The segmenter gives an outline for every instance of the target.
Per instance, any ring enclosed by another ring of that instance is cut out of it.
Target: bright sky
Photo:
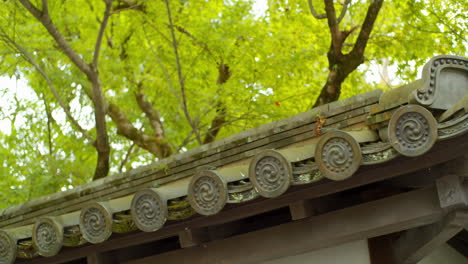
[[[263,16],[267,10],[268,8],[268,0],[256,0],[253,5],[252,8],[253,8],[253,12],[257,18]]]
[[[14,102],[15,94],[18,100],[34,100],[38,98],[33,91],[27,84],[26,80],[22,79],[11,78],[7,76],[0,76],[0,129],[3,133],[8,134],[11,132],[10,120],[3,117],[8,114],[8,110],[14,105],[15,101]],[[16,124],[24,123],[23,118],[20,114],[16,119]]]

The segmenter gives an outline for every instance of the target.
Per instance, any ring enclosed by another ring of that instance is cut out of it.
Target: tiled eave
[[[34,258],[40,255],[50,257],[58,255],[64,248],[83,247],[85,243],[98,244],[105,243],[113,233],[129,233],[138,229],[152,233],[177,232],[181,226],[201,226],[225,222],[247,213],[237,214],[236,210],[245,210],[250,207],[255,208],[252,213],[281,207],[295,200],[318,197],[397,176],[445,162],[466,153],[468,124],[468,61],[465,57],[439,56],[430,60],[424,68],[421,79],[411,84],[383,93],[377,90],[319,107],[292,117],[255,128],[141,168],[93,182],[66,192],[51,195],[11,208],[0,211],[0,239],[8,254],[0,256],[1,263],[13,263],[15,258]],[[446,95],[456,93],[457,97]]]

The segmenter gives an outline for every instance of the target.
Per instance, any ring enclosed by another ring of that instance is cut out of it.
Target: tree
[[[21,4],[41,23],[63,52],[70,60],[88,79],[92,87],[90,97],[94,107],[94,113],[96,129],[96,139],[91,143],[96,149],[98,155],[96,169],[94,175],[95,179],[103,177],[107,175],[109,170],[109,160],[110,150],[107,131],[107,127],[105,119],[106,108],[102,92],[101,81],[98,68],[98,63],[103,36],[108,22],[112,6],[112,1],[108,0],[104,1],[105,5],[105,9],[95,44],[94,52],[92,54],[92,60],[89,64],[79,56],[69,44],[59,30],[50,17],[49,8],[47,0],[42,1],[41,9],[32,4],[29,0],[20,0]],[[84,135],[85,137],[90,138],[79,126],[75,119],[73,122]],[[39,72],[44,72],[31,60],[30,62],[36,67]],[[65,112],[67,112],[66,106],[61,105]],[[48,81],[49,85],[52,91],[52,82]],[[68,115],[68,118],[73,119],[72,115]],[[43,74],[45,79],[49,78]],[[16,45],[13,41],[11,45]],[[21,51],[21,47],[16,47]],[[61,100],[57,96],[57,101]],[[4,37],[9,41],[8,37]]]
[[[249,1],[96,0],[52,1],[11,0],[2,2],[2,13],[0,17],[0,74],[26,81],[30,91],[29,97],[23,97],[12,89],[1,88],[0,92],[6,95],[0,113],[0,122],[7,122],[12,129],[7,132],[0,130],[2,173],[6,179],[0,183],[3,206],[14,204],[42,195],[82,184],[93,178],[98,179],[111,173],[122,172],[252,127],[307,110],[312,106],[379,87],[366,81],[366,68],[385,59],[390,66],[397,65],[400,79],[414,79],[415,67],[437,53],[466,54],[466,40],[461,32],[466,31],[466,2],[439,0],[430,2],[397,1],[345,2],[293,0],[269,1],[268,11],[263,15],[255,14]]]
[[[327,55],[329,67],[329,71],[326,83],[322,89],[314,105],[314,107],[338,100],[341,90],[341,85],[348,75],[364,62],[364,53],[376,20],[382,6],[383,0],[375,0],[370,2],[364,21],[361,26],[354,26],[346,30],[340,30],[339,25],[345,16],[351,1],[347,0],[342,4],[343,6],[339,16],[336,15],[335,5],[333,0],[324,0],[325,8],[325,14],[318,14],[314,7],[312,0],[308,0],[309,7],[312,15],[317,19],[327,19],[331,37],[331,43]],[[349,53],[343,53],[344,45],[348,37],[351,33],[360,27],[359,34]]]

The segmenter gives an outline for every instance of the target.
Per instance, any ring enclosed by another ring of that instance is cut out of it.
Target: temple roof
[[[242,132],[134,170],[110,176],[70,190],[50,195],[0,211],[0,263],[15,263],[16,258],[31,259],[40,256],[50,257],[58,255],[65,248],[104,243],[114,234],[131,233],[137,230],[145,232],[169,232],[174,226],[195,225],[203,225],[203,219],[211,219],[211,224],[230,221],[236,217],[231,214],[243,206],[263,205],[265,211],[292,203],[296,197],[307,198],[320,197],[355,187],[381,181],[421,169],[428,168],[467,154],[468,108],[468,58],[444,55],[431,58],[424,67],[421,78],[407,85],[384,92],[375,90],[315,108],[309,111]],[[437,160],[428,154],[437,153]]]

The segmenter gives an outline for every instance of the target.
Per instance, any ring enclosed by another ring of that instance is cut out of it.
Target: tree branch
[[[227,108],[225,104],[219,98],[216,105],[216,114],[211,123],[211,125],[206,134],[204,139],[203,144],[206,144],[214,141],[221,128],[226,121]],[[229,80],[231,73],[229,66],[221,62],[218,66],[218,75],[217,84],[219,88]]]
[[[181,89],[182,105],[183,111],[189,124],[194,132],[197,140],[199,144],[203,144],[202,143],[198,130],[190,116],[187,105],[187,101],[185,91],[185,84],[182,72],[182,68],[179,57],[177,41],[175,35],[174,25],[172,19],[171,10],[170,5],[168,0],[164,0],[167,10],[169,23],[172,39],[172,45],[174,50],[176,61],[177,70],[180,88]]]
[[[22,5],[34,16],[37,18],[42,16],[42,11],[40,10],[35,6],[28,0],[19,0]]]
[[[160,114],[146,98],[144,94],[141,92],[137,92],[139,93],[135,93],[135,97],[140,108],[143,111],[150,122],[151,126],[153,129],[156,140],[160,141],[161,140],[165,137],[164,133],[164,129],[161,120]]]
[[[363,56],[368,41],[375,22],[377,18],[383,3],[383,0],[373,0],[369,6],[365,19],[361,27],[361,30],[353,48],[350,54],[354,57],[359,57]]]
[[[91,71],[85,72],[92,85],[92,99],[94,106],[94,110],[96,126],[96,143],[98,155],[97,164],[93,180],[95,180],[107,176],[110,167],[109,163],[110,151],[109,139],[107,131],[106,117],[107,107],[102,91],[102,87],[99,74],[98,65],[98,61],[102,40],[109,17],[112,4],[112,0],[104,0],[106,6],[96,41],[93,57],[93,61],[91,65]]]
[[[261,118],[260,116],[256,117],[249,116],[250,113],[247,113],[243,114],[239,117],[234,118],[234,116],[233,115],[233,119],[227,120],[222,124],[223,126],[230,125],[234,125],[235,122],[242,120],[251,120],[254,118],[260,119]],[[191,138],[193,134],[193,133],[191,130],[190,132],[180,145],[179,145],[177,149],[177,153],[191,141],[190,137]],[[208,130],[206,133],[202,133],[201,136],[205,136],[206,137],[208,133]],[[203,128],[208,125],[202,125],[201,128]],[[242,128],[245,129],[246,129],[244,125]],[[227,117],[228,117],[227,113],[226,116]]]
[[[156,141],[154,136],[150,136],[141,131],[134,126],[128,119],[126,115],[117,105],[113,103],[108,101],[104,97],[104,104],[108,105],[107,110],[107,115],[109,115],[117,127],[117,133],[122,136],[132,141],[134,141],[137,146],[146,150],[154,155],[159,158],[164,158],[169,156],[173,153],[171,145],[165,140]],[[86,85],[82,84],[87,96],[92,98],[91,89],[87,88]]]
[[[198,45],[202,46],[203,50],[205,51],[218,63],[217,59],[216,58],[208,46],[205,42],[201,41],[190,33],[189,31],[182,27],[177,25],[173,26],[181,33],[184,34],[190,38]]]
[[[158,27],[152,24],[152,21],[148,20],[145,16],[145,23],[146,23],[160,35],[163,39],[169,43],[173,43],[172,42]],[[145,30],[145,34],[147,35],[147,33]]]
[[[435,10],[438,10],[437,7],[434,9],[433,3],[431,3],[431,8],[428,8],[429,12],[430,13],[434,15],[440,23],[444,25],[444,27],[448,29],[450,33],[451,33],[460,39],[466,42],[468,40],[464,36],[463,32],[461,32],[462,34],[456,30],[449,24],[448,25],[447,20],[441,17],[437,14]],[[446,34],[448,33],[446,32],[440,32]],[[465,17],[466,19],[466,16]],[[410,25],[411,27],[411,24]]]
[[[187,36],[194,41],[196,45],[202,46],[203,51],[207,52],[210,57],[217,63],[218,67],[218,73],[217,86],[224,84],[231,77],[231,72],[229,66],[219,61],[206,43],[200,40],[183,27],[175,25],[175,29],[181,33]],[[203,145],[209,143],[215,140],[222,126],[226,121],[226,113],[227,111],[226,106],[220,99],[216,104],[216,114],[213,119],[210,127],[206,133],[203,141]],[[195,124],[199,124],[198,115],[195,119]],[[192,134],[192,133],[183,141],[189,140]]]
[[[127,151],[124,158],[121,162],[119,168],[119,172],[122,172],[123,170],[124,165],[128,162],[130,156],[132,151],[136,144],[135,143],[134,141]]]
[[[325,0],[325,7],[328,25],[329,27],[332,39],[332,43],[334,54],[337,56],[341,55],[341,49],[343,41],[341,32],[337,21],[336,16],[333,0]]]
[[[182,104],[182,102],[179,96],[175,90],[173,85],[171,76],[170,76],[169,72],[162,62],[160,57],[157,53],[153,45],[149,39],[149,38],[145,29],[145,27],[143,27],[143,30],[145,34],[145,39],[146,39],[151,51],[155,57],[158,64],[166,77],[169,89],[170,89],[176,99],[178,100],[179,104],[183,105]]]
[[[38,9],[28,0],[19,0],[22,5],[41,23],[55,40],[61,49],[65,54],[81,71],[88,74],[91,70],[89,66],[73,49],[58,30],[54,23],[52,22],[47,8],[42,11]],[[47,0],[42,0],[46,7],[47,7]]]
[[[48,4],[47,0],[42,0],[42,12],[47,14],[49,13]]]
[[[346,45],[346,43],[344,43],[345,41],[351,33],[353,33],[357,28],[358,30],[359,26],[355,26],[353,27],[349,30],[342,31],[343,45]]]
[[[349,74],[355,70],[358,66],[364,62],[364,51],[368,41],[376,19],[383,2],[383,0],[373,0],[369,6],[367,12],[365,19],[361,27],[361,30],[351,52],[344,55],[342,51],[343,44],[346,39],[357,27],[353,27],[348,31],[340,31],[336,17],[334,5],[332,0],[324,0],[330,30],[332,38],[332,43],[327,55],[329,63],[329,72],[327,80],[313,106],[316,107],[336,100],[340,97],[342,83]],[[348,0],[343,8],[342,13],[346,12]]]
[[[337,19],[337,24],[340,24],[345,15],[347,11],[347,9],[351,1],[352,0],[346,0],[343,5],[343,7],[339,17]]]
[[[216,108],[216,115],[213,119],[211,123],[211,125],[207,132],[203,141],[203,145],[214,141],[216,138],[221,128],[224,124],[226,121],[226,116],[227,110],[226,106],[222,101],[218,101]]]
[[[157,141],[154,136],[149,136],[143,133],[131,124],[124,112],[119,109],[117,105],[110,103],[109,106],[109,114],[117,126],[117,133],[135,142],[135,144],[151,153],[160,158],[169,157],[172,153],[172,148],[170,144],[164,139]]]
[[[102,21],[100,27],[95,46],[93,58],[93,65],[96,69],[97,68],[99,55],[103,37],[107,24],[109,18],[112,5],[112,0],[104,0],[106,6]]]
[[[193,134],[193,130],[192,129],[189,133],[179,146],[177,147],[176,152],[177,153],[179,153],[182,149],[183,148],[191,141],[191,138]]]
[[[308,3],[311,14],[317,19],[323,19],[327,18],[327,15],[325,14],[321,14],[319,15],[316,11],[313,5],[312,0],[308,0]]]
[[[53,154],[53,148],[52,135],[52,131],[51,124],[53,119],[48,103],[46,99],[45,94],[42,94],[42,97],[46,113],[47,119],[47,132],[48,144],[49,156],[52,156]]]
[[[123,0],[118,0],[119,4],[113,10],[112,14],[127,10],[135,10],[143,12],[145,11],[145,7],[143,3],[139,3],[131,1]]]
[[[29,52],[8,36],[5,33],[3,29],[0,29],[2,33],[1,37],[3,41],[9,44],[15,48],[25,59],[28,62],[35,68],[44,79],[48,85],[51,91],[58,103],[65,113],[67,117],[72,124],[88,141],[92,145],[96,147],[95,140],[88,134],[86,130],[82,128],[76,119],[72,115],[66,103],[62,100],[57,91],[53,83],[45,71],[34,59]]]
[[[92,66],[88,65],[73,49],[64,38],[52,21],[48,9],[47,0],[42,0],[44,10],[40,11],[28,0],[20,0],[24,7],[40,21],[54,39],[65,54],[88,78],[92,85],[92,100],[94,105],[94,109],[96,125],[96,130],[97,134],[95,146],[98,153],[97,165],[93,179],[96,179],[104,177],[108,174],[109,168],[109,164],[110,148],[109,144],[105,118],[105,107],[97,66],[97,60],[102,39],[103,32],[105,28],[109,14],[112,1],[110,0],[105,0],[106,6],[106,10],[97,39]]]
[[[136,86],[138,91],[134,94],[139,107],[145,114],[145,115],[150,122],[150,124],[155,135],[151,137],[146,136],[142,129],[138,130],[138,132],[141,136],[139,137],[143,139],[148,138],[155,141],[156,143],[160,145],[159,150],[152,145],[148,143],[145,143],[146,147],[138,143],[141,147],[146,149],[151,152],[155,155],[161,158],[166,157],[166,155],[170,155],[172,152],[172,146],[165,141],[165,137],[164,128],[161,119],[159,111],[153,107],[153,105],[148,101],[143,93],[143,81],[135,81],[131,74],[128,78],[130,82]],[[118,119],[120,123],[121,122],[130,122],[123,114],[120,110],[116,110],[116,107],[114,107],[110,110],[118,113],[111,113],[111,117],[115,117],[114,121],[116,124]],[[124,126],[121,125],[120,133],[128,138],[131,133],[127,134],[123,134],[134,131],[133,129],[124,129]],[[131,72],[131,69],[125,66],[127,72]],[[123,51],[121,52],[126,53],[125,47],[122,47]],[[131,124],[127,124],[127,128],[132,126]],[[151,50],[152,48],[151,43],[149,43]],[[144,71],[148,74],[149,74],[149,71]],[[162,152],[160,151],[162,147]],[[146,37],[146,31],[145,34]]]
[[[105,101],[103,96],[102,91],[99,75],[97,69],[93,67],[93,71],[89,74],[88,78],[92,85],[92,99],[94,106],[94,112],[96,127],[96,147],[98,154],[97,164],[95,172],[93,179],[94,180],[107,176],[109,170],[109,166],[110,148],[108,135],[107,130],[107,126],[105,118],[106,112]]]

